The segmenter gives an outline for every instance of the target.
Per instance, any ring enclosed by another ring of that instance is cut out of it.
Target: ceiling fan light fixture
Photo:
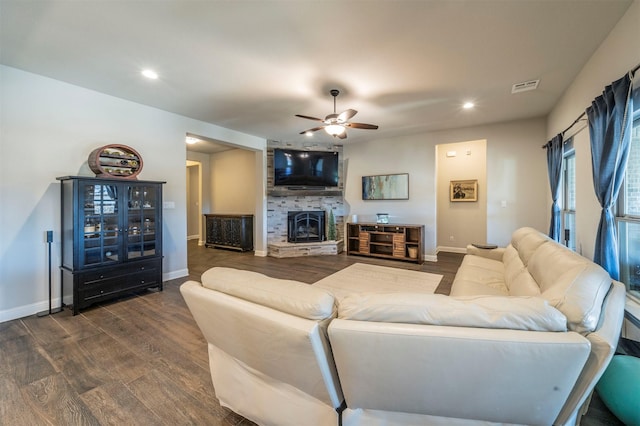
[[[332,124],[325,127],[325,130],[329,135],[336,136],[343,134],[346,130],[344,126],[336,124]]]

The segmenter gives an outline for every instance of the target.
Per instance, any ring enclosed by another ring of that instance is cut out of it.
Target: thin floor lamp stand
[[[52,274],[51,270],[52,264],[51,245],[53,241],[53,231],[47,231],[48,257],[48,281],[49,303],[49,307],[48,311],[44,311],[37,313],[37,316],[40,317],[57,313],[63,310],[62,306],[58,308],[52,309]],[[62,294],[60,296],[62,299]]]

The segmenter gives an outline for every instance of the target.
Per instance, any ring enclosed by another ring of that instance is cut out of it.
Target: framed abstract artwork
[[[362,200],[409,200],[409,176],[406,172],[405,174],[398,174],[362,176]]]

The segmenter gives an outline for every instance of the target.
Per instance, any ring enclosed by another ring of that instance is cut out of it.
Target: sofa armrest
[[[487,249],[479,248],[475,246],[471,245],[467,245],[467,255],[473,255],[483,257],[494,260],[502,261],[505,250],[504,246],[492,249]]]

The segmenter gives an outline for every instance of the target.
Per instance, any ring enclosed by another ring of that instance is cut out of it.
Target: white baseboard
[[[49,300],[38,302],[32,304],[20,306],[6,310],[0,311],[0,323],[17,319],[29,316],[44,311],[48,311],[49,307]],[[58,308],[60,305],[60,298],[55,298],[57,299],[52,299],[52,310]]]
[[[184,277],[189,275],[189,273],[188,269],[183,269],[181,270],[172,271],[165,273],[163,273],[163,281],[167,281],[175,279]]]
[[[255,250],[254,253],[255,256],[260,257],[267,257],[267,251],[265,251],[259,250],[261,251]]]
[[[193,235],[187,236],[187,240],[200,239],[200,236],[196,234],[197,235]]]
[[[443,246],[438,246],[436,249],[436,253],[442,252],[446,252],[457,253],[466,254],[467,252],[466,248]]]
[[[424,255],[423,258],[424,261],[435,262],[437,262],[437,254],[435,255]]]

